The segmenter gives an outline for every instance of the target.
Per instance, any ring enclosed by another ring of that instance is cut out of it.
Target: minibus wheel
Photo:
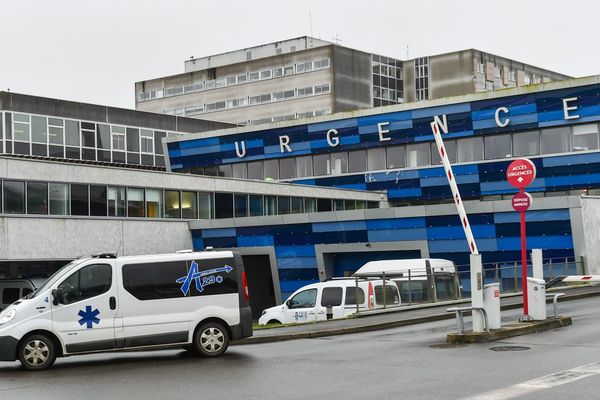
[[[40,334],[35,334],[25,338],[21,343],[18,352],[19,360],[23,368],[29,370],[42,370],[51,367],[56,359],[56,354],[54,342],[47,336]]]
[[[196,351],[201,355],[207,357],[215,357],[219,356],[225,352],[229,344],[229,334],[226,328],[220,323],[211,321],[203,324],[197,329],[194,339],[194,346]]]

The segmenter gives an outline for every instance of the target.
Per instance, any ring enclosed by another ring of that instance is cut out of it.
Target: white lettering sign
[[[389,124],[389,122],[380,122],[382,123],[378,123],[379,141],[389,141],[392,139],[389,137],[384,137],[384,133],[385,134],[389,133],[389,130],[385,129],[384,130],[384,126],[388,126]]]
[[[340,140],[338,136],[338,131],[335,129],[330,129],[327,133],[326,137],[328,145],[331,147],[335,147],[340,144]],[[336,135],[334,136],[331,135]]]
[[[280,152],[283,153],[287,151],[288,152],[292,152],[292,150],[290,146],[289,147],[290,137],[286,135],[281,135],[283,136],[279,136],[280,146]]]
[[[439,128],[440,128],[442,132],[447,134],[449,132],[447,119],[447,115],[443,114],[441,120],[439,116],[434,116],[434,120],[437,124]]]
[[[563,99],[563,105],[564,119],[567,120],[576,119],[580,118],[580,115],[575,114],[571,114],[568,112],[577,110],[578,106],[569,106],[568,103],[574,101],[575,101],[579,98],[577,97],[570,97],[572,98],[567,98]]]
[[[503,121],[500,120],[500,114],[501,112],[505,114],[509,111],[507,107],[500,107],[496,110],[495,115],[495,121],[497,126],[500,127],[504,127],[508,126],[510,122],[510,118],[507,118]]]
[[[240,149],[239,142],[236,141],[235,144],[236,155],[240,158],[241,158],[245,157],[246,153],[246,150],[245,141],[242,141],[241,144],[241,151]]]

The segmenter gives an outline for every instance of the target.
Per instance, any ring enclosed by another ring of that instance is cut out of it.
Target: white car
[[[252,316],[248,301],[248,292],[241,255],[229,251],[211,252],[117,257],[107,254],[78,259],[64,266],[54,274],[34,293],[12,304],[0,314],[0,361],[19,360],[25,369],[38,370],[50,367],[57,357],[94,352],[136,349],[152,349],[168,347],[186,347],[208,357],[220,356],[227,348],[230,340],[252,336]]]
[[[2,279],[0,282],[0,312],[16,301],[23,297],[28,295],[34,291],[36,286],[30,279]]]
[[[301,323],[327,319],[327,309],[330,305],[331,318],[336,319],[345,317],[356,312],[358,299],[358,308],[362,310],[383,307],[384,299],[383,280],[359,280],[357,288],[355,279],[334,279],[329,281],[316,283],[305,286],[294,292],[284,304],[269,308],[263,311],[258,321],[260,325],[279,323]],[[400,305],[400,298],[397,286],[387,279],[385,287],[385,302],[387,306],[394,305]]]

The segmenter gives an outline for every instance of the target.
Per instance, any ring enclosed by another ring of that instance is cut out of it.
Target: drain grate
[[[439,349],[443,349],[456,348],[465,347],[466,345],[467,344],[457,343],[443,343],[441,344],[434,344],[429,346],[430,348]]]
[[[523,351],[531,349],[529,348],[531,347],[521,346],[498,346],[496,347],[492,347],[488,350],[490,350],[498,352],[517,351]]]

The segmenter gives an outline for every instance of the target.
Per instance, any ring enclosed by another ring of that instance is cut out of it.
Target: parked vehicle
[[[426,258],[422,259],[383,260],[367,262],[352,275],[359,277],[382,277],[383,273],[398,285],[403,303],[422,302],[457,299],[461,297],[458,275],[454,264],[451,260]]]
[[[38,370],[50,367],[58,357],[84,353],[136,349],[154,349],[168,347],[184,347],[211,358],[223,354],[232,340],[252,336],[252,316],[248,301],[248,293],[242,259],[238,254],[230,251],[216,252],[204,252],[118,257],[111,254],[104,254],[78,259],[64,266],[49,278],[37,291],[14,303],[0,314],[0,361],[19,360],[25,369]]]
[[[360,310],[379,308],[384,307],[384,286],[382,280],[369,280],[359,279],[357,288],[355,279],[345,278],[316,283],[305,286],[295,291],[284,304],[269,308],[263,311],[259,321],[260,325],[279,323],[293,323],[317,321],[327,319],[327,309],[330,305],[331,317],[335,319],[345,317],[357,311],[357,303]],[[400,298],[397,287],[389,281],[385,287],[385,305],[400,305]]]
[[[27,279],[2,279],[0,282],[0,312],[21,298],[35,291],[36,287],[35,283],[31,280]]]

